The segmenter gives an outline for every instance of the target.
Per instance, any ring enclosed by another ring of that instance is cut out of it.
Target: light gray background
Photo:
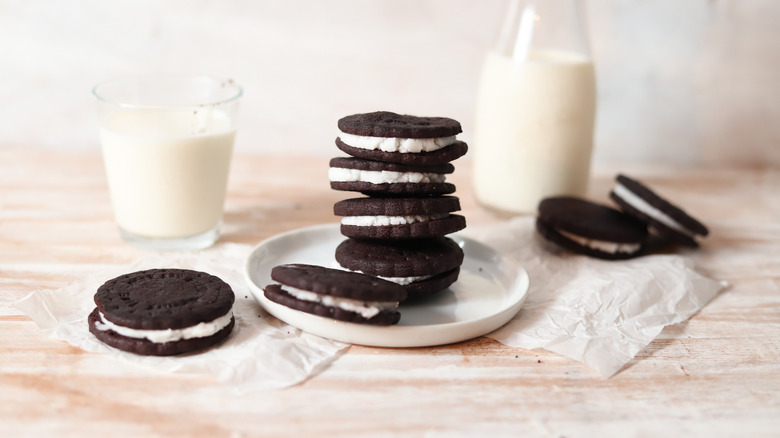
[[[113,78],[152,73],[205,73],[234,79],[245,87],[237,150],[333,156],[337,118],[347,114],[384,109],[420,115],[443,115],[461,120],[467,142],[473,127],[475,94],[483,55],[492,44],[505,7],[504,0],[305,0],[272,1],[138,0],[99,1],[0,0],[0,146],[5,147],[36,147],[74,151],[99,149],[90,90],[94,84]],[[595,160],[602,163],[737,164],[780,165],[780,0],[598,0],[586,4],[599,88]]]

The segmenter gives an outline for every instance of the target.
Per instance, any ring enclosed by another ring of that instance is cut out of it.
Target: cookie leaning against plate
[[[300,264],[287,264],[273,267],[270,278],[280,284],[270,284],[264,288],[264,294],[267,299],[287,307],[304,312],[341,321],[364,324],[379,325],[395,325],[400,319],[400,314],[397,310],[399,302],[406,298],[406,290],[397,284],[362,274],[312,265]]]
[[[104,343],[121,350],[143,355],[167,356],[197,351],[216,345],[228,336],[235,324],[232,309],[235,298],[231,287],[216,276],[197,271],[182,269],[152,269],[122,275],[108,281],[99,287],[94,297],[96,308],[88,317],[89,331]]]
[[[338,125],[340,132],[336,141],[337,147],[349,155],[370,160],[427,166],[447,163],[465,155],[468,149],[466,143],[456,139],[456,135],[462,132],[460,123],[452,119],[443,117],[423,117],[404,115],[384,111],[380,112],[350,115],[339,120]]]
[[[377,198],[373,197],[353,198],[340,201],[334,205],[334,214],[342,216],[340,229],[342,234],[348,237],[374,239],[416,239],[442,236],[461,230],[467,225],[463,216],[450,213],[460,210],[459,200],[455,195],[423,198]]]
[[[384,240],[347,239],[338,246],[335,253],[336,260],[343,268],[379,277],[403,285],[407,290],[411,299],[437,292],[447,288],[457,280],[464,257],[464,252],[455,241],[446,237],[394,241]]]
[[[677,206],[658,195],[642,183],[624,175],[618,175],[616,179],[617,184],[610,193],[611,198],[623,211],[636,217],[651,226],[665,236],[669,237],[678,242],[693,247],[699,246],[695,238],[707,236],[709,232],[707,227]]]
[[[445,182],[447,174],[454,173],[454,167],[450,163],[434,166],[422,166],[406,165],[367,160],[356,158],[337,157],[330,160],[329,177],[331,189],[360,192],[372,196],[399,196],[414,197],[450,194],[455,192],[455,185]]]
[[[562,196],[544,199],[540,202],[536,226],[540,234],[546,239],[574,252],[598,258],[614,260],[631,258],[640,255],[648,235],[646,225],[635,218],[612,208],[578,198]]]

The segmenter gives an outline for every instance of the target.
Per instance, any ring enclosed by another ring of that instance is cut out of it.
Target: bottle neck
[[[541,51],[552,51],[576,54],[590,58],[591,54],[587,33],[584,6],[582,0],[510,0],[505,20],[500,33],[496,49],[501,54],[517,60],[526,60],[532,52]]]

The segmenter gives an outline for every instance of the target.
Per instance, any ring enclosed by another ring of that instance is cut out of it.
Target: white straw
[[[502,55],[511,56],[514,47],[510,45],[510,41],[514,36],[516,39],[516,35],[513,35],[515,20],[520,11],[521,4],[521,0],[511,0],[509,7],[502,26],[500,35],[497,41],[501,44],[498,49]]]
[[[522,62],[527,58],[534,30],[535,12],[533,5],[527,5],[523,12],[520,23],[512,57],[515,62]]]

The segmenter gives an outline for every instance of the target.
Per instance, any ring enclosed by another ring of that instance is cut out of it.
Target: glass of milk
[[[119,80],[98,85],[92,90],[97,102],[101,146],[115,218],[121,235],[128,243],[150,250],[190,250],[208,247],[218,239],[223,216],[223,207],[236,129],[237,112],[242,89],[232,81],[205,76],[173,76]]]
[[[472,155],[474,169],[473,180],[476,199],[488,209],[511,214],[535,214],[540,199],[555,195],[586,195],[588,187],[596,105],[595,75],[580,0],[547,0],[531,1],[515,0],[509,2],[509,9],[495,49],[487,55],[484,62],[477,100],[474,144]]]

